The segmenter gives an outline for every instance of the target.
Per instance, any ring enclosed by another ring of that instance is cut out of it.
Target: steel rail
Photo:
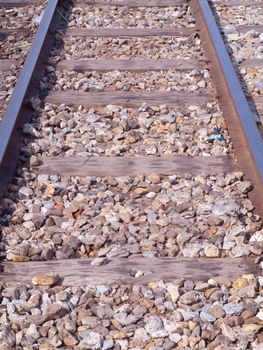
[[[209,4],[207,0],[191,0],[190,5],[195,18],[197,27],[200,29],[199,33],[207,56],[211,63],[211,72],[213,81],[217,90],[219,102],[224,114],[224,115],[234,148],[240,170],[244,173],[245,178],[251,181],[253,185],[253,189],[249,194],[257,213],[263,218],[263,140],[254,118],[232,62]]]
[[[8,185],[11,181],[15,171],[18,157],[20,152],[20,147],[22,136],[22,130],[24,122],[29,122],[31,118],[32,110],[25,105],[25,101],[37,93],[37,83],[44,72],[43,63],[47,53],[51,47],[53,40],[50,34],[50,28],[56,16],[56,10],[59,0],[49,0],[44,12],[43,17],[41,21],[35,37],[29,51],[5,112],[0,127],[0,198],[2,198],[7,189]]]

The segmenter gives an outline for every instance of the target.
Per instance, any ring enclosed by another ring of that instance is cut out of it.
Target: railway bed
[[[44,2],[40,3],[30,4],[24,8],[24,13],[21,13],[21,8],[14,7],[8,8],[2,7],[0,4],[0,11],[1,25],[0,32],[1,48],[0,70],[1,74],[0,87],[1,92],[0,99],[0,120],[1,120],[19,74],[24,62],[25,58],[32,43],[33,38],[37,30],[42,12],[44,8]]]
[[[0,344],[2,349],[152,349],[262,349],[262,279],[261,258],[263,250],[262,215],[263,211],[262,190],[263,164],[262,119],[261,58],[258,46],[263,29],[260,24],[262,1],[223,1],[140,0],[131,2],[126,0],[26,1],[0,1],[0,7],[20,13],[24,6],[45,6],[42,19],[10,98],[6,99],[0,124],[1,264],[1,280]],[[251,45],[239,51],[247,37],[253,38]],[[8,72],[8,61],[0,61],[0,65]],[[250,20],[257,11],[257,20]]]

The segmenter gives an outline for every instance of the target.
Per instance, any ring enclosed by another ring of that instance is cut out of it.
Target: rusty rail
[[[253,184],[253,189],[250,193],[250,197],[258,214],[263,218],[263,200],[262,196],[263,190],[263,141],[253,116],[246,97],[242,89],[241,85],[234,67],[225,45],[209,4],[207,0],[191,0],[190,5],[200,32],[199,33],[208,58],[211,63],[211,72],[214,83],[216,87],[220,105],[224,113],[224,115],[237,158],[240,169],[244,174]]]
[[[201,38],[211,64],[211,73],[218,92],[220,102],[234,146],[240,168],[252,183],[254,188],[251,194],[251,198],[258,213],[263,217],[263,202],[260,197],[263,187],[263,141],[236,73],[207,0],[190,0],[190,4],[200,31]],[[43,61],[53,41],[50,32],[51,25],[55,19],[56,10],[59,0],[49,0],[37,33],[27,57],[25,63],[10,100],[0,126],[0,199],[4,193],[13,176],[19,155],[23,124],[29,121],[32,112],[23,102],[37,93],[37,83],[43,72]]]
[[[25,101],[30,97],[34,96],[37,92],[37,83],[44,72],[43,63],[47,53],[51,47],[53,40],[50,31],[51,26],[56,16],[56,9],[58,4],[58,0],[49,0],[39,27],[20,74],[0,125],[0,199],[4,194],[8,185],[11,181],[16,168],[17,160],[19,156],[22,133],[22,128],[24,123],[30,121],[32,112],[31,109],[25,106]]]

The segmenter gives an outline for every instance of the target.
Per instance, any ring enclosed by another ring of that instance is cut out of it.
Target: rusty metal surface
[[[207,56],[211,63],[211,72],[214,84],[217,90],[219,102],[224,114],[224,115],[234,148],[240,170],[245,173],[245,178],[250,180],[253,185],[253,191],[250,192],[250,197],[258,214],[263,218],[263,141],[242,88],[236,72],[221,35],[209,4],[207,0],[191,0],[190,4],[197,26],[200,30],[199,33]]]
[[[31,117],[32,111],[29,107],[25,106],[26,99],[33,96],[37,93],[37,83],[44,71],[44,67],[43,62],[47,53],[50,49],[52,40],[51,35],[49,35],[50,27],[54,19],[58,0],[49,0],[44,12],[40,25],[27,56],[23,67],[14,89],[0,125],[0,199],[4,194],[8,185],[11,181],[14,173],[19,155],[22,135],[22,128],[24,123],[29,121]]]

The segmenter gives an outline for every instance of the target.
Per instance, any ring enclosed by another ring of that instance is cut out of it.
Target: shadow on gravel
[[[63,38],[68,25],[67,19],[71,13],[72,5],[71,1],[64,1],[59,5],[54,23],[50,30],[50,40],[47,41],[42,59],[44,64],[40,66],[34,77],[35,82],[32,91],[30,99],[24,102],[29,113],[32,117],[31,122],[36,130],[41,127],[40,119],[45,103],[45,98],[53,88],[57,81],[56,72],[56,68],[59,58],[64,59],[64,43]],[[0,204],[0,259],[6,258],[6,250],[10,243],[5,237],[9,236],[9,240],[17,241],[17,237],[13,236],[12,227],[9,231],[8,225],[12,224],[20,226],[22,231],[28,231],[29,235],[31,230],[22,226],[23,221],[22,208],[26,208],[24,214],[27,213],[26,204],[22,205],[18,202],[32,203],[26,193],[22,194],[19,191],[23,188],[27,188],[30,192],[29,181],[34,179],[35,175],[29,171],[29,159],[34,153],[31,145],[36,136],[25,133],[20,149],[20,155],[17,163],[16,172],[11,183],[8,187],[6,194]],[[27,238],[20,238],[19,241],[28,240],[31,235]],[[0,35],[0,40],[4,39]],[[6,232],[3,234],[3,229]]]

